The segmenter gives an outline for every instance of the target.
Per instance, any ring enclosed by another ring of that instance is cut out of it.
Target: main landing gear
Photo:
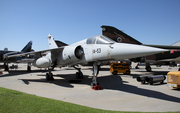
[[[30,72],[31,70],[31,64],[29,62],[27,66],[27,71]]]
[[[4,63],[4,66],[5,70],[3,71],[9,71],[9,68],[8,63]]]
[[[147,63],[145,64],[146,68],[145,68],[147,72],[151,72],[152,70],[149,63]]]
[[[97,77],[99,73],[100,65],[99,67],[98,63],[94,62],[96,63],[93,63],[93,77],[91,85],[91,88],[95,90],[102,90],[102,88],[97,81]],[[50,68],[48,68],[48,73],[46,73],[46,80],[54,80],[53,75],[51,72],[53,70]],[[81,68],[78,68],[74,66],[75,69],[79,71],[77,72],[76,73],[76,78],[81,79],[83,78],[83,73],[81,72]]]
[[[96,62],[94,63],[93,64],[93,77],[91,85],[91,88],[95,90],[102,90],[102,88],[97,81],[97,77],[99,73],[99,66]]]
[[[48,69],[48,73],[46,73],[46,80],[54,80],[54,78],[52,72],[51,72],[54,68],[53,67],[49,67]],[[75,69],[79,71],[77,72],[76,73],[76,78],[79,79],[83,79],[84,77],[83,78],[83,73],[81,72],[81,68],[78,68],[74,66]]]
[[[83,74],[81,71],[81,68],[76,68],[78,67],[72,66],[77,70],[79,71],[77,72],[76,73],[76,78],[79,79],[84,79]]]
[[[52,70],[49,66],[48,71],[48,73],[46,73],[46,80],[54,80],[53,74],[51,72]]]

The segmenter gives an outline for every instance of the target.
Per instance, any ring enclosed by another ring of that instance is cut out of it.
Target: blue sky
[[[6,46],[10,50],[20,51],[31,39],[33,42],[33,49],[37,51],[37,50],[48,49],[47,37],[50,32],[55,39],[55,40],[59,40],[69,44],[75,43],[76,42],[93,36],[102,34],[102,30],[100,26],[105,25],[113,26],[123,31],[136,39],[141,42],[145,44],[149,44],[170,45],[180,40],[180,0],[0,0],[0,32],[1,36],[0,41],[0,49],[3,50]]]

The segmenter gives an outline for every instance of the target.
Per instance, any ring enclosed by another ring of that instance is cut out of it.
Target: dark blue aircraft
[[[32,41],[31,41],[20,51],[8,51],[8,50],[6,47],[4,50],[0,50],[0,62],[4,63],[4,65],[5,71],[9,71],[9,68],[8,63],[28,63],[27,70],[30,71],[31,69],[30,65],[34,60],[34,56],[26,56],[20,57],[8,58],[5,56],[12,55],[28,52],[33,51],[32,48]]]

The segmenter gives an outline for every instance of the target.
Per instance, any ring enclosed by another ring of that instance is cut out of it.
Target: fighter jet
[[[180,51],[176,51],[180,49],[180,44],[178,43],[171,45],[173,46],[163,45],[152,45],[144,44],[140,42],[128,35],[122,31],[117,29],[117,28],[110,26],[103,26],[105,25],[101,26],[102,30],[102,34],[106,36],[119,43],[125,43],[141,45],[147,46],[160,48],[164,49],[168,49],[171,50],[171,51],[160,53],[152,55],[145,56],[131,59],[130,60],[134,62],[145,62],[146,64],[146,69],[147,71],[151,71],[150,63],[154,63],[156,62],[157,64],[161,63],[161,64],[166,62],[161,62],[164,61],[168,61],[168,63],[171,62],[175,61],[176,62],[180,62]]]
[[[48,73],[46,73],[46,79],[49,80],[53,80],[52,68],[55,67],[69,66],[70,65],[79,71],[75,75],[82,78],[83,74],[81,71],[81,69],[76,67],[77,64],[81,64],[88,63],[92,64],[93,68],[93,77],[91,85],[92,89],[94,87],[100,87],[99,83],[97,82],[97,78],[99,71],[99,65],[102,61],[117,60],[121,60],[129,58],[132,58],[163,52],[168,50],[157,48],[131,44],[117,43],[114,41],[105,36],[101,35],[96,36],[88,38],[73,44],[65,46],[58,47],[50,33],[48,36],[49,49],[35,52],[30,52],[22,54],[13,55],[9,55],[8,58],[14,57],[28,55],[35,54],[36,58],[33,63],[33,65],[39,68],[48,68]]]
[[[3,62],[4,64],[5,71],[8,71],[9,70],[8,63],[23,63],[21,62],[26,63],[28,63],[28,68],[27,66],[28,71],[30,70],[30,66],[29,66],[32,61],[33,63],[34,58],[33,58],[34,56],[19,57],[8,58],[7,60],[7,56],[12,55],[19,54],[27,52],[33,51],[32,48],[32,41],[28,42],[28,44],[20,51],[8,51],[8,50],[6,47],[5,49],[0,51],[0,62]]]

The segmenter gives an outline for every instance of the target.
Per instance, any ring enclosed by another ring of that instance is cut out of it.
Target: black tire
[[[153,82],[148,83],[151,85],[153,85]]]
[[[79,76],[79,72],[76,72],[76,77],[78,80]]]
[[[111,74],[116,75],[117,75],[117,71],[115,71]]]
[[[5,71],[9,71],[9,69],[8,65],[5,65]]]
[[[76,78],[79,79],[83,77],[83,73],[81,72],[76,72]]]
[[[31,67],[29,65],[27,68],[28,73],[30,70],[31,72]]]
[[[130,71],[126,71],[126,73],[124,74],[130,75]]]
[[[164,82],[164,80],[163,80],[159,83],[163,84]]]
[[[50,80],[50,78],[49,73],[46,73],[46,80]]]
[[[149,72],[151,72],[152,71],[150,66],[148,66],[147,68],[146,66],[146,71]]]
[[[141,84],[145,84],[145,81],[142,81]]]

